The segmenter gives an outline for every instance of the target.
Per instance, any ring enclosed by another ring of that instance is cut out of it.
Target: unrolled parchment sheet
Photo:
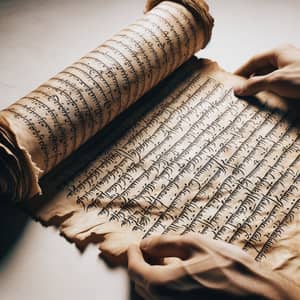
[[[59,218],[61,233],[78,243],[94,237],[103,237],[100,247],[104,251],[115,256],[122,254],[132,242],[157,234],[183,234],[192,232],[202,234],[210,238],[223,240],[236,245],[248,252],[256,261],[268,263],[272,269],[280,272],[299,284],[300,243],[299,224],[300,193],[299,188],[300,159],[299,116],[270,106],[254,99],[244,100],[236,98],[228,85],[232,80],[231,75],[221,71],[214,63],[195,59],[184,66],[174,74],[154,93],[149,96],[156,105],[119,139],[78,172],[52,189],[37,216],[46,222]],[[274,97],[270,95],[266,98],[271,104]]]

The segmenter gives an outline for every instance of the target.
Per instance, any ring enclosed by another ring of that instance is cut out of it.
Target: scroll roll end
[[[1,115],[0,117],[0,201],[4,200],[16,202],[29,198],[41,192],[38,182],[39,175],[42,171],[37,166],[32,163],[30,165],[31,159],[27,151],[22,148],[18,143],[15,136],[10,129],[9,124]]]
[[[214,24],[214,19],[211,15],[209,11],[209,7],[207,3],[203,0],[172,0],[170,1],[175,2],[181,4],[189,9],[193,14],[197,20],[197,21],[201,23],[203,27],[204,37],[203,46],[202,44],[202,49],[206,47],[210,40],[212,35],[212,31]],[[147,0],[144,11],[145,13],[149,11],[154,7],[165,0]]]

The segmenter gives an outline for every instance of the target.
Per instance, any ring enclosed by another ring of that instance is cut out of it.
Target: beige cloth
[[[249,255],[232,245],[219,241],[208,239],[204,236],[190,234],[183,236],[157,236],[143,241],[140,246],[131,246],[129,250],[129,261],[128,265],[131,275],[135,282],[136,291],[145,299],[149,300],[162,299],[250,299],[295,300],[299,299],[300,289],[276,273],[270,271],[267,265],[255,263]],[[151,258],[152,262],[148,263],[143,257]]]

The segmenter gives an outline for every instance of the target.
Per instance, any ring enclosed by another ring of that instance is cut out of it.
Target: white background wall
[[[0,109],[5,107],[27,93],[102,42],[114,33],[134,20],[141,15],[144,1],[136,0],[0,0]],[[54,228],[44,228],[13,208],[0,204],[0,253],[6,252],[5,258],[0,259],[0,300],[70,299],[74,300],[89,299],[130,299],[129,282],[125,271],[119,268],[113,270],[97,257],[97,249],[91,245],[83,255],[71,244],[65,241]],[[215,20],[215,27],[211,43],[200,55],[216,60],[228,71],[233,71],[248,58],[257,52],[266,50],[280,44],[290,42],[300,47],[300,1],[296,0],[251,0],[208,0]],[[7,244],[13,245],[8,249]]]

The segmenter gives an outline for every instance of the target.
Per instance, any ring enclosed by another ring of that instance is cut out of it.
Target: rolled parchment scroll
[[[209,14],[207,5],[202,1],[183,1],[184,6],[178,1],[164,1],[156,6],[158,1],[148,1],[146,9],[154,8],[141,19],[126,28],[21,99],[0,113],[0,197],[18,200],[24,200],[42,192],[39,186],[39,179],[51,170],[93,136],[102,128],[154,86],[190,58],[193,54],[206,45],[210,38],[213,25],[213,19]]]

